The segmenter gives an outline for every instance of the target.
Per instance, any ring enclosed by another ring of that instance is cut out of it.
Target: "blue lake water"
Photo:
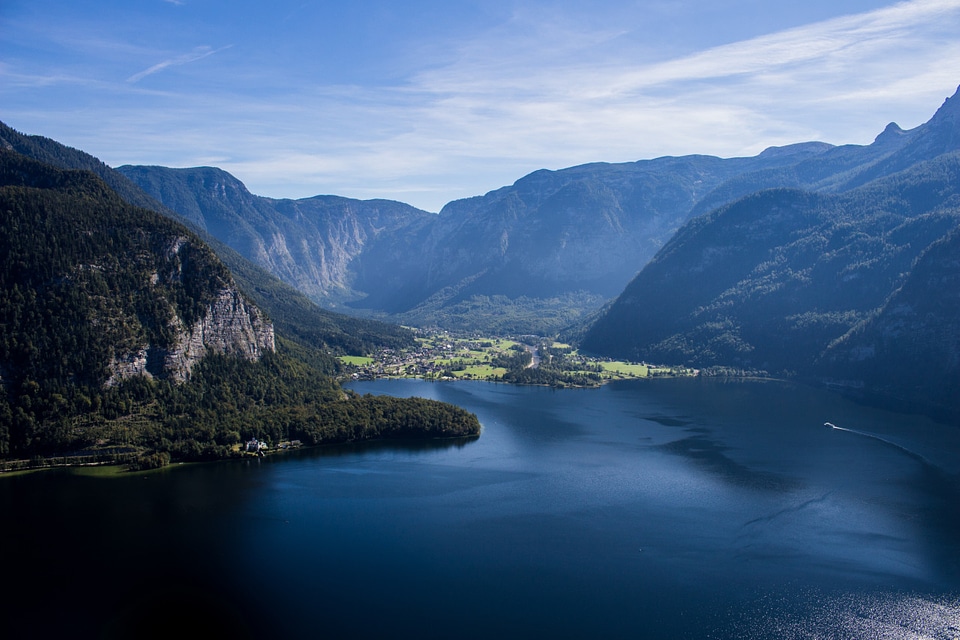
[[[191,629],[236,637],[493,637],[766,638],[960,638],[960,427],[858,406],[829,393],[782,383],[683,379],[612,384],[596,390],[556,390],[476,382],[377,381],[351,384],[358,392],[434,398],[458,404],[480,416],[482,437],[470,441],[337,446],[248,461],[186,466],[122,479],[99,479],[59,471],[1,480],[5,549],[14,549],[5,574],[21,587],[5,604],[4,616],[17,634],[44,632],[119,638],[135,630]]]

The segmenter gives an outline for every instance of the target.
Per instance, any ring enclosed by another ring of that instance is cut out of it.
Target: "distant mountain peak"
[[[895,122],[890,122],[883,131],[874,139],[874,144],[882,144],[900,139],[906,132]]]
[[[956,127],[960,118],[960,87],[959,87],[952,97],[948,97],[934,115],[930,122],[938,122],[949,123],[951,126]]]
[[[954,138],[949,132],[960,128],[960,86],[952,97],[948,97],[927,123],[913,129],[904,130],[895,122],[890,122],[883,131],[874,139],[874,144],[882,144],[902,141],[904,137],[917,133],[921,137],[932,135],[943,140],[945,135],[947,140]]]
[[[911,156],[912,160],[928,159],[940,154],[960,149],[960,87],[952,97],[947,98],[929,121],[913,130],[918,132],[917,138],[912,144],[915,148],[906,148],[905,151]],[[914,157],[918,152],[922,155]]]
[[[950,109],[954,112],[960,111],[960,87],[959,85],[953,96],[946,98],[944,103],[938,111],[938,113],[946,109]]]

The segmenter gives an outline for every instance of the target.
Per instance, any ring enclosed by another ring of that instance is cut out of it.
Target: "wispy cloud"
[[[916,45],[919,39],[929,39],[933,35],[955,39],[955,28],[960,5],[959,0],[916,0],[862,14],[838,18],[707,50],[696,54],[623,74],[619,81],[611,85],[613,91],[627,91],[693,80],[716,80],[746,76],[757,76],[777,71],[792,73],[800,67],[812,67],[823,76],[833,75],[848,80],[847,73],[853,65],[859,65],[878,55],[888,59],[898,55],[911,57],[902,47]]]
[[[497,35],[510,39],[466,43],[455,63],[423,72],[387,98],[370,99],[370,121],[396,125],[376,143],[376,162],[393,158],[413,176],[440,175],[444,164],[486,179],[488,188],[499,186],[494,175],[509,176],[502,184],[539,167],[556,168],[597,160],[618,161],[690,153],[709,153],[726,156],[755,154],[767,146],[818,139],[839,144],[868,142],[893,118],[910,127],[927,119],[960,81],[960,0],[914,0],[711,48],[672,59],[647,61],[621,37],[618,46],[609,44],[623,31],[603,30],[565,34],[563,22],[527,29],[514,23]],[[363,166],[363,159],[356,157],[344,162],[344,166]],[[526,31],[530,41],[516,40]]]
[[[583,64],[569,63],[570,54],[561,65],[551,65],[549,59],[526,59],[513,54],[524,45],[488,43],[483,48],[484,55],[477,55],[478,47],[467,45],[462,56],[455,64],[426,72],[416,79],[416,87],[437,94],[464,96],[528,97],[563,101],[604,100],[695,82],[717,82],[753,80],[771,81],[771,73],[781,78],[800,73],[799,80],[814,74],[848,82],[857,79],[853,69],[879,58],[884,63],[900,59],[911,65],[918,53],[957,41],[955,29],[960,15],[960,0],[913,0],[870,12],[835,19],[712,48],[674,59],[651,63],[630,60],[630,51],[613,51],[607,58]],[[552,39],[573,42],[585,40],[584,36],[566,38],[559,33]],[[875,76],[860,73],[864,82],[877,81]]]
[[[229,49],[233,45],[229,45],[216,49],[206,46],[197,47],[191,52],[163,61],[152,66],[127,78],[127,83],[136,83],[146,77],[171,67],[184,65],[201,60],[224,50]]]

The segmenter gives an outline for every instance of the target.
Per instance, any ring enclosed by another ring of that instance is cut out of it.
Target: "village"
[[[589,357],[578,353],[572,346],[543,337],[530,335],[506,337],[491,337],[475,335],[459,335],[448,332],[421,332],[417,339],[417,347],[409,350],[383,349],[369,356],[340,356],[348,377],[354,380],[400,377],[434,380],[469,380],[514,381],[510,373],[518,370],[543,368],[569,379],[583,381],[572,386],[594,386],[613,380],[669,376],[688,376],[697,374],[696,370],[680,367],[656,366],[645,363],[634,363]]]

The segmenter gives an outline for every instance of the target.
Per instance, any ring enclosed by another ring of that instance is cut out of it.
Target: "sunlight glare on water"
[[[816,589],[803,589],[800,594],[793,592],[786,595],[767,594],[751,606],[739,611],[722,636],[711,635],[710,638],[728,638],[732,632],[744,640],[775,638],[783,640],[827,640],[858,639],[885,640],[960,640],[960,597],[928,596],[918,594],[862,593],[828,594]]]

